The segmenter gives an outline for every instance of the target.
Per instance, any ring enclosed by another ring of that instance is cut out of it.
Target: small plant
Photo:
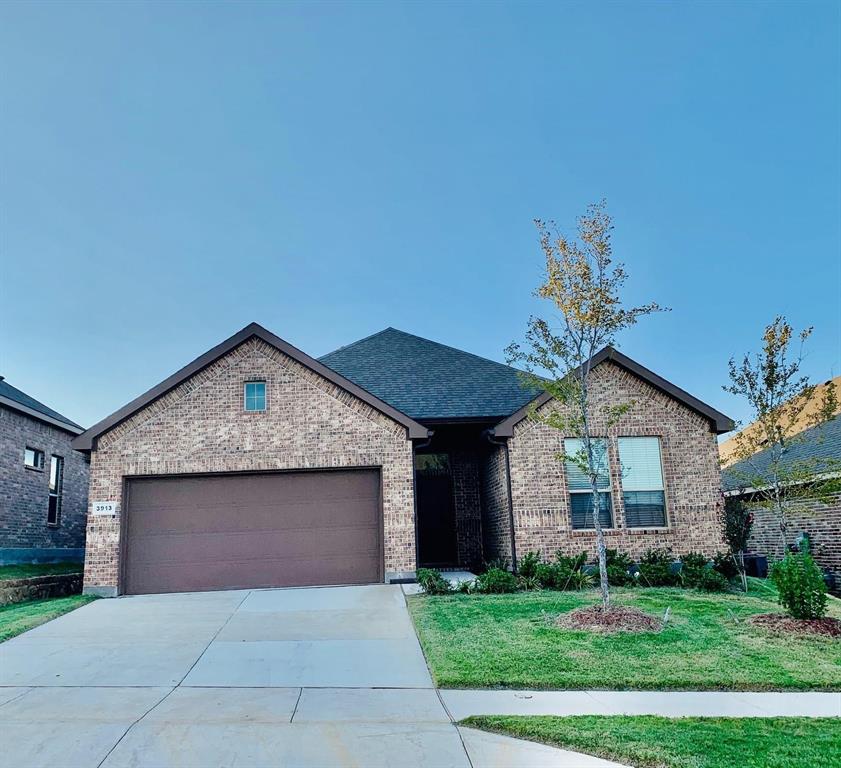
[[[610,586],[631,586],[635,584],[635,580],[629,571],[633,565],[631,558],[626,553],[621,553],[615,549],[606,549],[608,579]]]
[[[533,591],[542,589],[542,585],[539,579],[535,576],[528,576],[528,577],[520,575],[517,580],[518,584],[518,588],[524,591]]]
[[[704,568],[701,572],[697,580],[693,585],[697,589],[708,592],[724,592],[729,588],[730,582],[719,572],[711,568]]]
[[[571,571],[566,581],[564,588],[568,590],[581,590],[590,587],[594,582],[594,577],[589,573],[587,573],[582,570]]]
[[[556,587],[558,568],[556,565],[545,563],[538,563],[535,569],[535,577],[543,589],[550,589]]]
[[[681,561],[680,580],[683,586],[697,588],[703,579],[708,567],[709,561],[707,557],[699,553],[691,552],[681,557]]]
[[[536,577],[536,570],[538,565],[542,562],[540,551],[530,551],[520,558],[518,565],[518,574],[525,579]]]
[[[492,567],[476,578],[476,587],[477,591],[485,593],[494,594],[516,592],[518,585],[517,578],[510,572],[501,568]]]
[[[486,571],[494,569],[508,571],[510,570],[510,562],[507,558],[499,557],[500,558],[495,558],[490,561],[485,562],[483,570]]]
[[[639,567],[639,583],[644,586],[677,586],[681,581],[680,576],[673,568],[673,558],[670,551],[666,549],[650,549],[642,556]]]
[[[433,595],[450,594],[453,590],[452,586],[448,580],[443,577],[439,571],[433,569],[421,568],[417,570],[416,576],[417,582],[427,594]]]
[[[467,579],[457,582],[456,586],[454,591],[463,594],[470,594],[475,591],[476,581]]]
[[[559,567],[568,571],[578,571],[586,564],[587,558],[587,552],[583,551],[577,555],[573,556],[565,555],[560,549],[556,553],[556,562]]]
[[[792,617],[799,619],[814,619],[823,617],[827,609],[827,601],[826,586],[821,572],[811,555],[807,543],[800,552],[790,552],[779,562],[774,565],[771,572],[771,578],[778,590],[780,603]]]
[[[729,580],[735,579],[740,573],[740,566],[736,559],[738,555],[728,552],[724,552],[715,554],[713,561],[713,569]]]

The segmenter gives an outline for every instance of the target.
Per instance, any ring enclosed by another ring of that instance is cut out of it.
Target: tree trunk
[[[606,546],[603,529],[600,520],[600,495],[598,489],[597,483],[594,479],[592,482],[592,503],[594,522],[597,538],[597,552],[599,569],[600,589],[603,609],[608,610],[610,603],[609,587],[608,580],[606,558]]]

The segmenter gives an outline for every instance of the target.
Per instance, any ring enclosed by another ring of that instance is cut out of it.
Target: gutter
[[[509,449],[507,440],[500,440],[496,439],[494,429],[490,428],[483,431],[482,435],[487,439],[490,444],[503,447],[505,456],[506,474],[506,481],[508,501],[509,525],[509,532],[511,544],[511,555],[512,571],[517,572],[517,560],[515,538],[515,531],[513,507],[513,498],[511,484],[511,474]]]

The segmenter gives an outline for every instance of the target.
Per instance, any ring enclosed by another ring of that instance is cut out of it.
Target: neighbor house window
[[[254,412],[266,410],[266,383],[263,381],[251,381],[245,383],[244,398],[245,410]]]
[[[580,461],[572,457],[583,458],[583,439],[569,438],[564,440],[566,478],[570,497],[572,529],[594,529],[592,493],[589,477]],[[606,440],[598,439],[591,439],[594,460],[597,471],[597,486],[599,490],[599,514],[602,527],[609,528],[613,527],[608,454]]]
[[[26,467],[34,469],[43,470],[44,466],[44,452],[38,449],[27,447],[26,446],[24,456],[24,462]]]
[[[57,526],[60,522],[64,459],[62,457],[53,455],[50,464],[49,493],[47,525]]]
[[[618,441],[619,455],[622,471],[622,484],[626,523],[629,528],[650,527],[662,527],[666,526],[665,500],[661,456],[660,441],[659,437],[620,437]]]

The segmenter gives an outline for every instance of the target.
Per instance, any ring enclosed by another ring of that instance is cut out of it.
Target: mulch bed
[[[750,618],[750,623],[768,630],[776,632],[780,631],[797,634],[810,634],[841,638],[841,620],[830,617],[826,617],[818,619],[797,619],[781,614],[760,614]]]
[[[592,606],[574,610],[558,617],[555,622],[557,626],[569,629],[608,633],[623,632],[658,632],[662,629],[663,623],[660,619],[647,614],[636,608],[624,606],[612,606],[606,611],[600,606]]]

